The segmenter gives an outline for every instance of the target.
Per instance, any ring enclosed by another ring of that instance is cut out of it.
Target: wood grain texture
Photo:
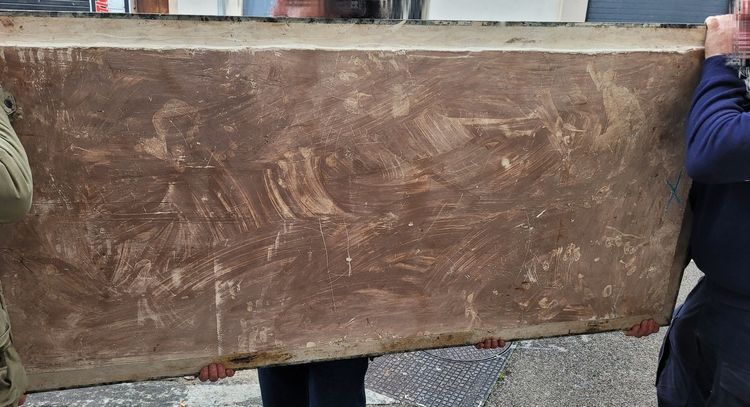
[[[134,8],[135,12],[139,13],[152,14],[169,14],[170,8],[169,0],[134,0]]]
[[[22,223],[1,227],[0,267],[19,349],[37,390],[190,373],[211,359],[249,367],[463,344],[494,334],[509,339],[619,329],[648,316],[668,322],[682,254],[678,247],[688,183],[682,175],[682,125],[700,66],[701,53],[599,53],[497,52],[266,50],[144,50],[109,48],[2,48],[3,87],[13,90],[25,115],[16,125],[34,168],[35,200],[31,215]]]

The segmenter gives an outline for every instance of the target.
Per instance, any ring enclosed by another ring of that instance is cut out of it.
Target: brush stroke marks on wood
[[[349,356],[347,344],[405,342],[446,333],[466,333],[465,337],[554,325],[545,335],[563,334],[561,326],[646,315],[665,316],[671,311],[670,282],[684,206],[667,205],[672,192],[664,185],[681,171],[682,125],[701,55],[644,53],[588,55],[532,52],[395,52],[284,50],[224,52],[220,51],[4,48],[1,56],[5,86],[15,92],[26,116],[17,126],[33,165],[35,184],[34,210],[25,223],[2,227],[0,265],[19,347],[32,375],[69,369],[228,355],[305,353],[307,361],[326,356],[314,350],[341,344],[341,355]],[[161,375],[177,373],[165,364]]]

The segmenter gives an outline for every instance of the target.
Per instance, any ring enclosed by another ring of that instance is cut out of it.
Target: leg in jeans
[[[704,281],[701,281],[691,293],[684,304],[676,312],[666,336],[662,348],[657,377],[657,394],[659,407],[668,407],[704,406],[710,394],[713,368],[707,365],[712,364],[704,351],[706,347],[699,333],[704,330],[707,303],[708,301]]]
[[[657,376],[657,392],[660,406],[665,407],[679,406],[722,407],[750,406],[750,321],[750,299],[718,289],[702,280],[675,316],[664,343],[662,358]]]
[[[366,407],[365,386],[365,375],[370,361],[366,358],[343,360],[311,364],[309,372],[309,393],[310,407]]]
[[[731,303],[726,301],[728,295],[717,294],[711,302],[708,318],[712,321],[710,334],[714,344],[717,360],[711,395],[707,405],[711,407],[733,407],[750,406],[750,299],[735,298]]]
[[[308,407],[308,369],[309,365],[297,365],[293,366],[284,366],[258,369],[263,405],[265,407]]]

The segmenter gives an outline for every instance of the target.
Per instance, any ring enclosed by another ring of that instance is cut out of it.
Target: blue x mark
[[[666,209],[668,210],[673,202],[677,202],[678,204],[682,206],[684,201],[679,197],[678,193],[678,189],[680,185],[683,174],[683,170],[681,170],[675,184],[673,184],[668,180],[665,180],[670,190],[670,197]]]

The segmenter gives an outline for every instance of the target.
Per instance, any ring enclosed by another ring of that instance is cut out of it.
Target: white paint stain
[[[346,260],[348,268],[348,276],[351,277],[352,273],[352,264],[351,264],[353,260],[350,253],[350,238],[348,230],[348,225],[347,227],[346,223],[344,224],[346,233],[347,241],[347,256]]]
[[[258,331],[258,340],[262,343],[266,343],[268,342],[270,329],[266,327],[265,327]]]
[[[555,300],[550,300],[546,297],[545,297],[538,301],[538,303],[539,307],[543,309],[548,309],[553,307],[557,305],[559,301]]]
[[[576,262],[580,261],[581,257],[581,252],[580,247],[576,246],[576,245],[572,243],[568,245],[562,260],[572,262]]]
[[[280,230],[277,234],[273,245],[268,247],[267,252],[267,261],[270,262],[275,252],[278,251],[280,244],[280,237],[282,232]]]
[[[161,319],[160,315],[153,310],[148,303],[148,299],[144,296],[138,300],[137,318],[137,322],[138,326],[144,326],[148,320],[152,320],[157,328],[164,328],[165,326]]]
[[[506,157],[503,157],[501,161],[501,164],[504,169],[509,169],[511,165],[511,161]]]
[[[336,75],[338,79],[346,82],[350,82],[355,80],[359,78],[359,74],[352,72],[338,72]]]
[[[362,99],[373,96],[371,95],[357,91],[353,95],[345,99],[343,103],[344,108],[348,113],[353,114],[360,114],[362,110]]]
[[[179,267],[172,269],[171,275],[172,285],[174,287],[181,287],[183,269]]]
[[[470,319],[470,327],[473,327],[480,319],[477,311],[476,310],[474,302],[475,298],[473,293],[466,295],[465,310],[465,316]]]
[[[593,139],[594,148],[598,150],[607,149],[611,151],[619,147],[632,148],[639,139],[638,134],[647,121],[645,113],[640,104],[639,96],[626,87],[617,85],[616,72],[612,69],[601,72],[597,72],[593,64],[587,65],[587,71],[597,88],[602,94],[608,125],[605,131]],[[624,151],[619,153],[623,155]]]
[[[219,355],[223,354],[223,338],[222,321],[221,316],[223,315],[222,310],[222,304],[223,300],[221,286],[219,277],[221,274],[221,266],[218,260],[214,259],[213,264],[213,269],[215,281],[215,290],[214,294],[215,298],[215,314],[217,345],[217,351]]]

